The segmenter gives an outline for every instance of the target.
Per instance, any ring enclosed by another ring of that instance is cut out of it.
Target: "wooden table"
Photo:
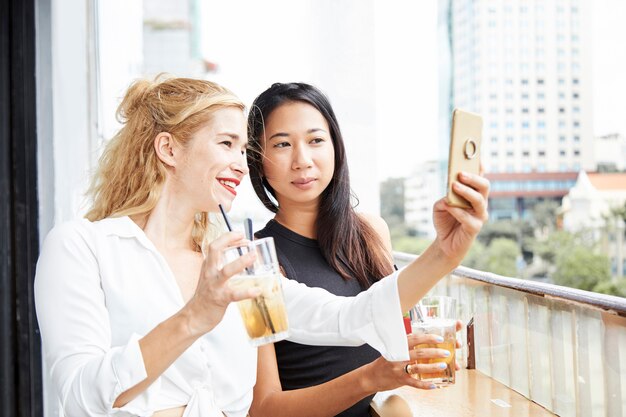
[[[539,417],[555,415],[511,389],[476,370],[462,370],[457,372],[455,385],[444,388],[432,390],[419,390],[412,387],[402,387],[395,390],[377,393],[371,404],[372,416],[377,417],[402,417],[417,416],[440,417],[448,416],[463,417],[467,416],[494,417]]]

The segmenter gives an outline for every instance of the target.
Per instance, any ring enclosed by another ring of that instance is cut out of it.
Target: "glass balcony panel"
[[[525,294],[514,290],[507,290],[508,296],[509,312],[510,358],[510,368],[511,382],[509,386],[526,397],[530,396],[529,387],[529,375],[528,358],[527,313],[527,298]]]
[[[575,366],[575,360],[573,347],[574,335],[574,317],[572,309],[559,303],[552,302],[551,321],[552,355],[553,399],[554,411],[562,417],[576,417],[576,390],[575,383],[576,379]]]
[[[491,312],[490,301],[490,292],[488,286],[482,286],[476,289],[475,296],[474,330],[475,346],[476,369],[489,376],[492,376],[491,345],[490,310]]]
[[[626,318],[618,317],[607,314],[603,314],[603,318],[605,329],[604,346],[605,370],[606,386],[607,415],[623,416],[626,411],[626,333],[624,330],[626,327]]]
[[[510,376],[509,372],[510,356],[510,318],[507,297],[507,289],[497,287],[493,287],[491,298],[491,313],[489,316],[490,320],[492,356],[492,378],[508,386],[510,385]]]
[[[577,323],[576,344],[578,359],[577,363],[578,369],[578,395],[579,403],[578,407],[580,415],[594,417],[605,416],[604,379],[603,353],[602,344],[604,333],[604,326],[602,322],[600,312],[577,307],[576,312]]]
[[[529,359],[530,381],[530,398],[534,401],[546,408],[552,409],[551,351],[550,328],[550,311],[542,298],[529,294],[528,299],[529,303],[528,308]]]

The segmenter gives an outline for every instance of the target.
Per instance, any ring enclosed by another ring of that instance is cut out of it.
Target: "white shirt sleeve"
[[[45,361],[49,366],[52,384],[56,387],[66,417],[101,416],[130,413],[137,415],[151,415],[153,411],[149,407],[151,396],[158,392],[160,381],[153,383],[150,388],[122,408],[113,408],[114,401],[121,393],[145,379],[147,375],[138,341],[141,335],[133,335],[124,346],[111,347],[111,332],[105,297],[101,284],[94,240],[90,238],[90,231],[84,222],[71,222],[58,226],[52,230],[45,240],[37,266],[35,282],[35,299],[38,320],[42,336]]]
[[[282,282],[289,322],[289,340],[303,344],[316,345],[334,345],[353,346],[367,343],[382,354],[387,360],[394,361],[408,360],[409,356],[407,339],[403,322],[397,284],[398,271],[377,282],[368,289],[353,297],[336,296],[321,288],[312,288],[285,277]]]

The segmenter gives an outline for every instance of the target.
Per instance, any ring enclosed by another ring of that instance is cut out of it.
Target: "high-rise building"
[[[404,186],[404,213],[406,225],[414,230],[420,236],[431,238],[436,236],[432,218],[433,214],[433,205],[442,195],[441,191],[446,185],[441,183],[441,165],[439,161],[428,161],[417,166],[410,176],[406,178]]]
[[[593,158],[591,75],[590,61],[590,2],[578,0],[512,0],[502,1],[480,0],[450,0],[449,31],[451,42],[453,92],[451,100],[454,106],[480,113],[484,119],[482,158],[486,173],[499,173],[496,180],[515,181],[515,177],[509,178],[505,174],[571,172],[595,168]],[[512,200],[510,207],[525,207],[520,201]],[[523,194],[509,198],[524,199]]]

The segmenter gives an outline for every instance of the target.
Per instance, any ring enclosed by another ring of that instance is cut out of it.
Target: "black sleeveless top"
[[[349,372],[378,358],[380,354],[368,345],[353,347],[312,346],[286,341],[279,341],[275,345],[279,374],[283,390],[292,390],[321,384]],[[346,281],[328,264],[323,256],[316,240],[310,239],[291,231],[274,220],[270,220],[263,229],[256,233],[256,237],[274,237],[279,262],[287,277],[312,287],[321,287],[336,295],[345,296],[353,296],[364,290],[356,279]],[[368,396],[338,415],[342,417],[370,417],[369,405],[373,396]]]

